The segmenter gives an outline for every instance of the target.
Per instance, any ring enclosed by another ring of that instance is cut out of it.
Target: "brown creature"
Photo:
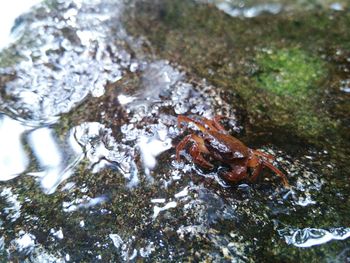
[[[236,138],[230,135],[219,122],[221,117],[217,116],[212,120],[204,118],[197,120],[182,115],[178,115],[178,125],[181,129],[183,123],[192,123],[200,131],[197,133],[190,134],[180,141],[176,148],[176,157],[179,162],[180,160],[180,152],[186,148],[189,143],[191,143],[188,149],[188,152],[191,156],[194,163],[206,169],[211,169],[215,166],[205,159],[203,154],[209,156],[212,160],[220,162],[229,166],[230,170],[222,173],[222,175],[228,182],[234,183],[243,180],[255,181],[264,167],[271,169],[274,172],[280,177],[285,187],[290,187],[286,176],[270,162],[274,160],[273,156],[262,152],[258,150],[254,150],[249,148]],[[248,173],[248,168],[253,170],[250,177]]]

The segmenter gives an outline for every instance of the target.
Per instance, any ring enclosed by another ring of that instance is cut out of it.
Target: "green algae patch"
[[[241,95],[248,103],[248,109],[253,119],[264,118],[273,125],[295,130],[299,136],[313,140],[337,128],[338,124],[330,117],[328,113],[322,110],[322,115],[319,111],[320,105],[324,91],[325,83],[327,83],[328,69],[327,64],[318,56],[299,48],[293,47],[292,48],[270,49],[257,52],[255,61],[258,69],[254,75],[255,83],[246,84],[236,88]]]
[[[316,57],[296,48],[292,48],[290,49],[282,49],[275,51],[269,51],[257,54],[257,62],[260,68],[260,72],[257,77],[258,85],[265,89],[270,91],[278,95],[302,96],[309,93],[316,88],[316,84],[327,72],[323,61]]]

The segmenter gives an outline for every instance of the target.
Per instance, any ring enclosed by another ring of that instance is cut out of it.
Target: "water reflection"
[[[18,195],[12,192],[12,188],[8,187],[4,187],[0,193],[0,197],[2,197],[3,202],[6,203],[6,207],[3,209],[3,213],[6,215],[6,219],[7,219],[11,222],[15,222],[21,215],[21,210],[22,206],[20,201],[18,199]]]
[[[347,80],[342,80],[340,83],[340,90],[344,92],[345,93],[350,93],[350,79],[345,79]]]
[[[86,122],[71,129],[70,134],[70,139],[71,145],[79,151],[78,155],[82,158],[86,158],[89,162],[89,167],[93,173],[99,172],[106,167],[110,167],[120,172],[128,181],[128,186],[133,187],[139,183],[138,170],[134,160],[135,158],[135,149],[132,147],[116,141],[112,134],[112,130],[97,122]]]
[[[121,257],[125,263],[126,262],[133,261],[136,257],[138,253],[139,252],[135,249],[130,249],[129,251],[129,246],[132,241],[131,242],[127,241],[123,241],[123,239],[117,234],[110,234],[109,237],[112,240],[113,244],[118,251],[120,251]]]
[[[224,1],[217,3],[218,10],[219,9],[223,11],[231,16],[236,17],[245,17],[249,18],[258,16],[263,13],[268,12],[266,13],[277,14],[282,11],[283,7],[283,5],[279,3],[272,3],[258,4],[252,7],[236,6],[231,3]]]
[[[154,205],[153,212],[153,219],[156,219],[160,212],[166,211],[167,210],[171,208],[175,208],[177,205],[178,204],[174,201],[170,201],[172,202],[168,202],[165,206],[160,207],[156,205],[155,207]]]
[[[348,4],[346,1],[340,1],[336,2],[319,0],[313,1],[304,1],[272,0],[260,1],[238,0],[196,0],[199,2],[214,4],[222,11],[233,17],[238,17],[251,18],[256,17],[260,15],[267,14],[271,14],[275,15],[284,11],[302,10],[309,9],[318,9],[321,7],[337,11],[341,11],[345,10]]]
[[[104,196],[100,196],[95,198],[91,198],[87,196],[84,197],[86,198],[76,199],[71,202],[63,202],[63,211],[66,212],[71,212],[75,211],[79,209],[89,208],[105,202],[108,199]]]
[[[310,228],[298,229],[288,228],[278,231],[281,236],[285,238],[286,243],[299,247],[309,247],[326,243],[332,240],[343,240],[350,237],[350,228],[346,228],[340,227],[342,228],[332,228],[328,230],[324,229]]]
[[[16,239],[12,241],[12,245],[17,248],[17,249],[19,252],[23,252],[26,254],[28,254],[34,249],[36,237],[33,235],[29,233],[23,232],[25,231],[20,231],[19,233],[19,237]]]
[[[122,10],[122,3],[99,2],[83,5],[78,1],[66,1],[56,5],[57,10],[50,10],[44,3],[41,7],[41,15],[32,20],[21,18],[16,30],[19,37],[18,42],[23,45],[17,49],[17,45],[11,46],[5,52],[13,52],[14,48],[16,55],[10,54],[8,58],[4,55],[9,63],[1,64],[0,73],[5,76],[13,76],[4,83],[4,91],[0,96],[0,107],[26,120],[37,124],[57,122],[60,114],[68,112],[83,101],[89,94],[96,97],[103,95],[105,90],[105,86],[108,81],[115,82],[123,76],[123,69],[128,68],[130,63],[130,55],[120,46],[114,44],[105,37],[111,35],[112,28],[108,26],[107,19],[113,18],[117,20]],[[123,28],[118,28],[119,24],[117,22],[114,28],[116,34],[123,36]]]
[[[69,163],[64,160],[63,155],[63,149],[59,147],[57,140],[53,133],[53,131],[47,128],[39,128],[31,132],[28,137],[29,144],[39,164],[40,170],[37,172],[32,172],[28,174],[38,177],[40,181],[41,186],[46,193],[53,193],[57,187],[63,180],[67,179],[71,175],[73,171],[72,167]],[[72,163],[76,163],[75,161]]]
[[[154,169],[157,163],[156,157],[163,152],[171,148],[172,147],[171,140],[167,135],[168,131],[165,125],[158,125],[158,127],[155,127],[153,132],[154,134],[150,136],[145,135],[141,135],[138,141],[138,146],[140,150],[146,175],[150,175],[150,171]]]
[[[59,184],[71,175],[75,167],[81,158],[70,147],[66,147],[66,142],[59,142],[53,130],[47,127],[37,128],[27,126],[21,122],[13,119],[3,114],[0,117],[0,167],[1,171],[0,178],[1,181],[8,181],[22,174],[30,175],[38,178],[42,188],[45,193],[53,193]],[[29,168],[29,158],[33,152],[35,159],[38,164],[37,169],[34,161]],[[25,150],[25,142],[28,142],[29,149]]]
[[[28,11],[30,7],[42,1],[43,0],[29,0],[25,1],[17,0],[14,0],[7,2],[6,5],[3,5],[0,10],[1,23],[0,32],[0,50],[6,46],[10,43],[14,41],[15,36],[10,34],[13,27],[18,16]]]
[[[0,181],[6,181],[11,179],[17,176],[24,171],[27,167],[29,163],[28,157],[24,149],[22,141],[23,133],[30,128],[23,125],[23,124],[8,117],[6,115],[0,114],[0,172]]]

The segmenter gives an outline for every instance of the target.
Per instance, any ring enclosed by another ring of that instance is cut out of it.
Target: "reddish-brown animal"
[[[211,158],[229,166],[230,170],[222,173],[222,176],[228,181],[234,183],[243,180],[255,181],[264,167],[267,167],[277,174],[282,180],[285,187],[290,187],[286,175],[272,164],[274,157],[258,150],[254,150],[249,148],[236,138],[230,135],[219,122],[222,117],[218,116],[211,120],[204,118],[197,120],[179,114],[178,119],[178,124],[181,129],[183,123],[193,123],[198,130],[198,132],[190,134],[180,141],[176,148],[176,157],[179,162],[180,158],[180,152],[186,148],[190,144],[188,151],[191,156],[194,163],[206,169],[211,169],[215,166],[205,159],[204,155],[210,156]],[[248,168],[253,169],[251,177],[248,172]]]

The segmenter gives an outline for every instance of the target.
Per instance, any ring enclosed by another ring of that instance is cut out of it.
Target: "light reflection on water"
[[[64,150],[61,143],[59,142],[52,129],[45,127],[36,129],[26,125],[5,115],[0,115],[0,168],[1,172],[0,177],[0,181],[7,181],[16,177],[23,173],[32,176],[37,177],[44,192],[52,194],[60,183],[71,175],[77,162],[77,159],[81,159],[77,153],[73,154],[73,150],[68,148]],[[38,164],[38,168],[29,167],[29,159],[32,152]],[[24,142],[28,142],[29,150],[25,150],[24,146]],[[75,159],[66,157],[76,155]]]
[[[40,128],[33,131],[29,134],[29,144],[35,156],[38,161],[41,172],[33,173],[31,174],[40,178],[42,188],[48,193],[53,192],[57,185],[57,182],[61,180],[57,179],[65,176],[60,175],[62,168],[61,168],[63,160],[62,159],[62,154],[52,133],[52,131],[47,128]]]
[[[323,244],[328,242],[332,240],[343,240],[350,237],[350,228],[333,228],[328,230],[322,229],[313,228],[295,229],[291,229],[287,228],[278,231],[281,236],[285,238],[286,243],[293,245],[297,247],[304,247],[304,248]]]
[[[165,126],[162,128],[158,128],[154,129],[155,134],[152,136],[148,136],[142,135],[138,140],[137,146],[139,147],[146,175],[150,175],[150,171],[154,169],[157,163],[156,157],[165,151],[172,148],[171,139],[166,136],[168,132]]]
[[[82,157],[85,157],[89,162],[89,167],[93,173],[97,173],[108,167],[112,167],[120,172],[128,181],[128,187],[134,187],[138,185],[139,180],[137,167],[134,160],[135,156],[135,151],[134,147],[117,142],[112,134],[112,130],[97,122],[85,122],[72,128],[70,132],[70,140],[76,148],[80,149]]]
[[[12,62],[0,69],[1,74],[16,77],[4,83],[4,90],[0,97],[0,108],[12,113],[18,118],[22,118],[36,125],[58,122],[60,114],[68,112],[78,105],[89,95],[96,97],[103,96],[107,81],[114,82],[122,78],[122,70],[130,65],[130,55],[122,47],[115,45],[105,36],[110,36],[112,29],[108,23],[112,18],[117,20],[122,10],[123,5],[116,2],[98,2],[94,3],[83,5],[78,1],[67,1],[58,5],[56,10],[51,10],[43,4],[40,17],[36,17],[31,23],[24,18],[20,20],[19,40],[21,47],[16,50],[16,56],[10,54],[8,60]],[[123,38],[124,30],[117,22],[114,27],[115,34],[120,34]],[[10,50],[17,47],[9,46]]]
[[[1,168],[0,181],[6,181],[12,179],[23,173],[38,178],[41,186],[45,193],[53,193],[59,184],[70,177],[81,160],[85,157],[90,161],[90,165],[92,172],[96,173],[109,166],[113,165],[122,172],[125,177],[130,180],[129,186],[136,186],[139,182],[136,165],[133,160],[135,153],[133,148],[122,144],[118,144],[113,137],[111,130],[98,123],[84,123],[70,130],[67,142],[60,142],[52,129],[47,127],[37,128],[29,127],[18,121],[12,119],[5,115],[1,115],[0,124],[0,145],[1,149],[9,149],[0,151]],[[171,139],[167,137],[167,128],[163,125],[158,125],[153,127],[153,135],[148,135],[143,131],[138,131],[134,139],[140,151],[146,173],[146,175],[150,175],[150,171],[154,169],[157,163],[156,158],[159,154],[171,148]],[[31,168],[28,172],[29,160],[29,156],[32,152],[38,165],[37,169]],[[30,151],[24,151],[23,141],[27,141]]]
[[[1,20],[0,35],[0,50],[9,44],[14,41],[14,36],[10,34],[11,32],[11,28],[14,26],[15,20],[18,16],[28,11],[29,11],[30,7],[42,1],[43,0],[28,0],[24,1],[20,0],[12,0],[1,6],[0,13]]]
[[[30,127],[26,127],[19,122],[12,119],[2,114],[0,117],[0,169],[0,181],[6,181],[11,179],[17,176],[27,168],[29,161],[24,149],[22,142],[23,133]]]
[[[275,15],[285,11],[315,9],[322,7],[327,9],[331,9],[337,11],[343,11],[348,7],[348,3],[345,1],[340,1],[336,2],[319,0],[313,1],[290,1],[276,0],[256,1],[224,0],[196,0],[199,2],[215,4],[217,8],[229,15],[233,17],[238,17],[251,18],[256,17],[260,15],[267,14]]]
[[[273,14],[277,14],[282,11],[283,7],[283,5],[278,3],[268,3],[252,6],[254,7],[238,7],[223,1],[223,2],[216,3],[218,8],[231,16],[236,17],[246,17],[248,18],[255,17],[265,12],[267,12]]]

